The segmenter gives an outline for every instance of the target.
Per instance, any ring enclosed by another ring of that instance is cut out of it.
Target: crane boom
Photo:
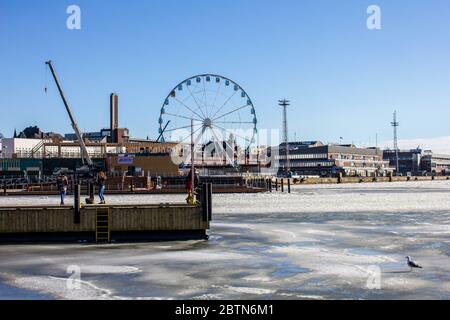
[[[162,130],[160,134],[156,140],[156,142],[159,142],[161,138],[162,138],[164,133],[171,121],[170,119],[166,124],[164,128]]]
[[[74,130],[80,145],[82,159],[83,165],[86,162],[89,168],[93,168],[94,165],[88,153],[86,146],[74,117],[71,111],[63,91],[55,72],[51,60],[46,62],[50,69],[56,84],[59,92],[62,99],[71,122],[71,124]]]

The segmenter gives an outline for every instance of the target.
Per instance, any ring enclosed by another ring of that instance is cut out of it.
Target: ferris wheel
[[[203,74],[194,76],[183,81],[173,88],[167,96],[161,108],[159,119],[159,126],[160,142],[169,141],[184,144],[190,144],[192,140],[195,146],[213,145],[217,154],[231,148],[231,142],[242,150],[248,151],[250,147],[254,142],[257,131],[257,121],[256,112],[251,99],[242,87],[230,79],[219,75],[209,74]],[[233,162],[232,156],[227,156],[229,162]]]

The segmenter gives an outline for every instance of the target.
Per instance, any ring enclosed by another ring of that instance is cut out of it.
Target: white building
[[[80,147],[72,141],[65,141],[60,144],[52,144],[51,140],[39,139],[7,138],[3,138],[2,141],[2,149],[1,156],[4,158],[12,158],[14,154],[18,158],[51,158],[55,157],[74,158],[78,158],[81,156]],[[126,148],[117,146],[105,146],[97,145],[95,146],[87,146],[86,148],[90,157],[101,157],[106,153],[122,153],[126,152]]]
[[[43,143],[44,140],[40,139],[34,139],[12,138],[3,138],[2,141],[2,158],[12,158],[13,154],[17,154],[18,157],[29,157],[36,146]]]

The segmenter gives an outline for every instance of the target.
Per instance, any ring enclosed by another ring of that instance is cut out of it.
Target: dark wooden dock
[[[14,206],[0,207],[0,242],[65,242],[69,241],[92,242],[139,241],[189,239],[207,239],[207,231],[210,226],[210,219],[201,206],[189,206],[185,204],[161,204],[157,205],[85,205],[79,211],[79,224],[74,221],[75,208],[71,206]]]

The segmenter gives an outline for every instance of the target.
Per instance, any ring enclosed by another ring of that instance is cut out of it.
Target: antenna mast
[[[395,158],[396,166],[396,173],[398,176],[399,172],[399,156],[398,139],[398,135],[397,130],[399,126],[399,122],[397,120],[397,113],[398,112],[394,111],[393,118],[393,122],[391,122],[391,126],[393,127],[394,141]]]
[[[288,127],[287,114],[287,107],[290,106],[290,101],[285,99],[281,100],[279,100],[279,104],[283,109],[283,141],[285,146],[286,164],[286,172],[290,172],[289,148],[289,146]]]

